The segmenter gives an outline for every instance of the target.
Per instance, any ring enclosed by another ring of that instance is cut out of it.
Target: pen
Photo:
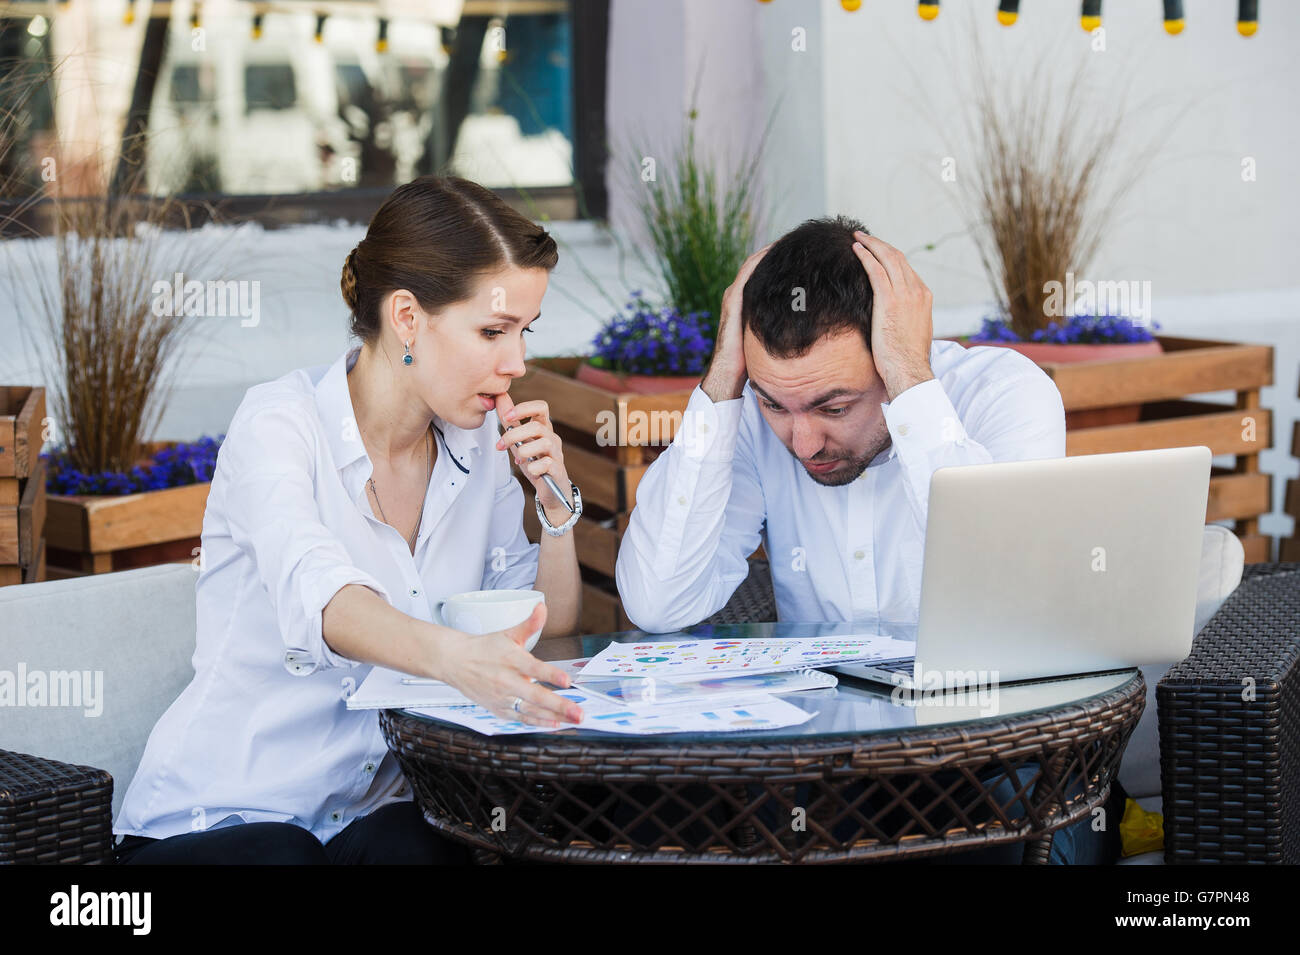
[[[568,499],[568,495],[560,489],[556,482],[549,473],[543,475],[544,481],[556,496],[564,505],[570,514],[574,513],[574,508]],[[520,447],[523,442],[515,442],[514,447]],[[512,426],[507,425],[504,430],[508,431],[511,430]],[[537,458],[528,458],[529,463]]]

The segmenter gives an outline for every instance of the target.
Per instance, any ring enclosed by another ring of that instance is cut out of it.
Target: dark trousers
[[[311,832],[294,824],[275,822],[243,823],[205,831],[185,833],[163,839],[126,836],[115,852],[118,864],[284,865],[367,864],[468,864],[472,859],[468,849],[441,836],[427,824],[413,801],[388,804],[356,820],[323,845]]]

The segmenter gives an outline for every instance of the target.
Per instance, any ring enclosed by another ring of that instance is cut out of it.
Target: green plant
[[[753,248],[759,225],[759,202],[755,189],[762,152],[762,142],[747,165],[735,170],[722,170],[702,160],[697,151],[696,129],[699,113],[693,106],[688,115],[683,143],[662,167],[643,151],[638,162],[646,188],[637,205],[655,255],[654,263],[645,266],[659,275],[669,304],[681,313],[703,313],[707,336],[716,337],[717,314],[724,292]],[[646,179],[646,169],[654,170],[651,178]]]

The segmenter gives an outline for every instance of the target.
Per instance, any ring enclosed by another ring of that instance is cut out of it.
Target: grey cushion
[[[114,778],[113,817],[117,817],[123,795],[132,778],[155,723],[193,677],[192,659],[196,641],[195,571],[189,564],[171,564],[86,577],[0,588],[0,669],[16,676],[20,672],[78,671],[90,674],[92,695],[97,681],[101,687],[98,716],[88,712],[84,698],[79,706],[5,706],[0,724],[0,748],[107,770]]]

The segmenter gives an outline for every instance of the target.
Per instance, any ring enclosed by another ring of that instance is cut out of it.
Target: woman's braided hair
[[[354,247],[347,257],[344,264],[341,277],[341,289],[344,300],[351,312],[355,312],[357,305],[357,277],[355,263],[358,247]]]

